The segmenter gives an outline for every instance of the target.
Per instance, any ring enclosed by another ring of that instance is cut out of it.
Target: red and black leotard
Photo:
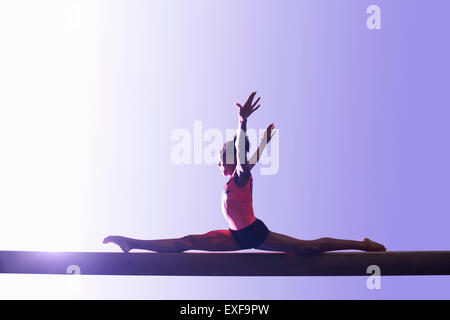
[[[222,198],[222,211],[230,226],[229,229],[233,237],[242,249],[257,248],[264,242],[270,232],[264,222],[256,218],[253,211],[252,198],[253,179],[247,166],[245,166],[243,174],[239,177],[235,172],[231,177],[223,189]]]
[[[222,193],[222,211],[224,216],[227,220],[231,230],[238,230],[246,227],[256,220],[253,209],[252,200],[252,196],[253,178],[246,167],[240,178],[236,173],[233,174],[225,186]],[[241,186],[237,184],[244,179],[247,181]]]

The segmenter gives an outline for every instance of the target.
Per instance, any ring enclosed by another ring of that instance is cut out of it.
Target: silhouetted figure
[[[229,224],[230,228],[226,230],[216,230],[201,234],[187,235],[181,238],[146,240],[141,240],[118,236],[108,236],[102,243],[115,243],[125,252],[135,249],[143,249],[158,252],[181,252],[189,250],[222,251],[233,251],[252,248],[270,251],[278,251],[290,253],[315,253],[328,251],[352,249],[367,251],[387,251],[383,245],[366,238],[360,241],[335,239],[327,237],[313,240],[302,240],[278,233],[269,230],[263,221],[255,217],[252,204],[252,192],[253,180],[251,171],[257,162],[264,149],[273,136],[274,123],[270,124],[260,139],[260,143],[254,155],[247,162],[247,154],[249,150],[249,143],[246,136],[247,118],[260,107],[259,103],[259,96],[254,103],[253,101],[257,92],[253,92],[243,106],[237,102],[239,125],[234,140],[226,142],[219,154],[218,165],[224,176],[230,177],[223,190],[222,197],[222,211]]]

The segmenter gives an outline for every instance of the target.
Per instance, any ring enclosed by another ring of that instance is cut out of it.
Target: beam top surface
[[[100,252],[56,252],[34,251],[0,251],[0,273],[47,274],[57,274],[78,273],[86,275],[133,275],[188,276],[368,276],[367,267],[374,265],[379,267],[382,275],[450,275],[450,251],[399,251],[377,252],[351,252],[347,251],[305,255],[268,252],[196,252],[174,253],[155,253],[139,252],[126,254],[122,253]]]

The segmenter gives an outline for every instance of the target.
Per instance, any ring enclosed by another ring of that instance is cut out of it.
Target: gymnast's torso
[[[234,230],[238,230],[246,227],[256,220],[253,209],[252,202],[252,195],[253,179],[250,173],[246,184],[242,186],[237,185],[235,179],[232,174],[223,190],[221,204],[222,202],[222,211],[224,216],[227,220],[231,229]]]

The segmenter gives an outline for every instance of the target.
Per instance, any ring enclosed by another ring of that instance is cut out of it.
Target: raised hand
[[[263,134],[261,136],[260,141],[263,142],[269,143],[271,139],[275,134],[275,132],[273,132],[274,128],[275,128],[273,123],[271,124],[269,124],[267,128]]]
[[[237,102],[236,105],[239,109],[239,115],[241,120],[247,119],[253,112],[257,110],[260,106],[258,103],[260,99],[260,97],[259,96],[255,102],[253,102],[253,100],[256,94],[256,92],[252,92],[249,97],[247,101],[243,106]]]

